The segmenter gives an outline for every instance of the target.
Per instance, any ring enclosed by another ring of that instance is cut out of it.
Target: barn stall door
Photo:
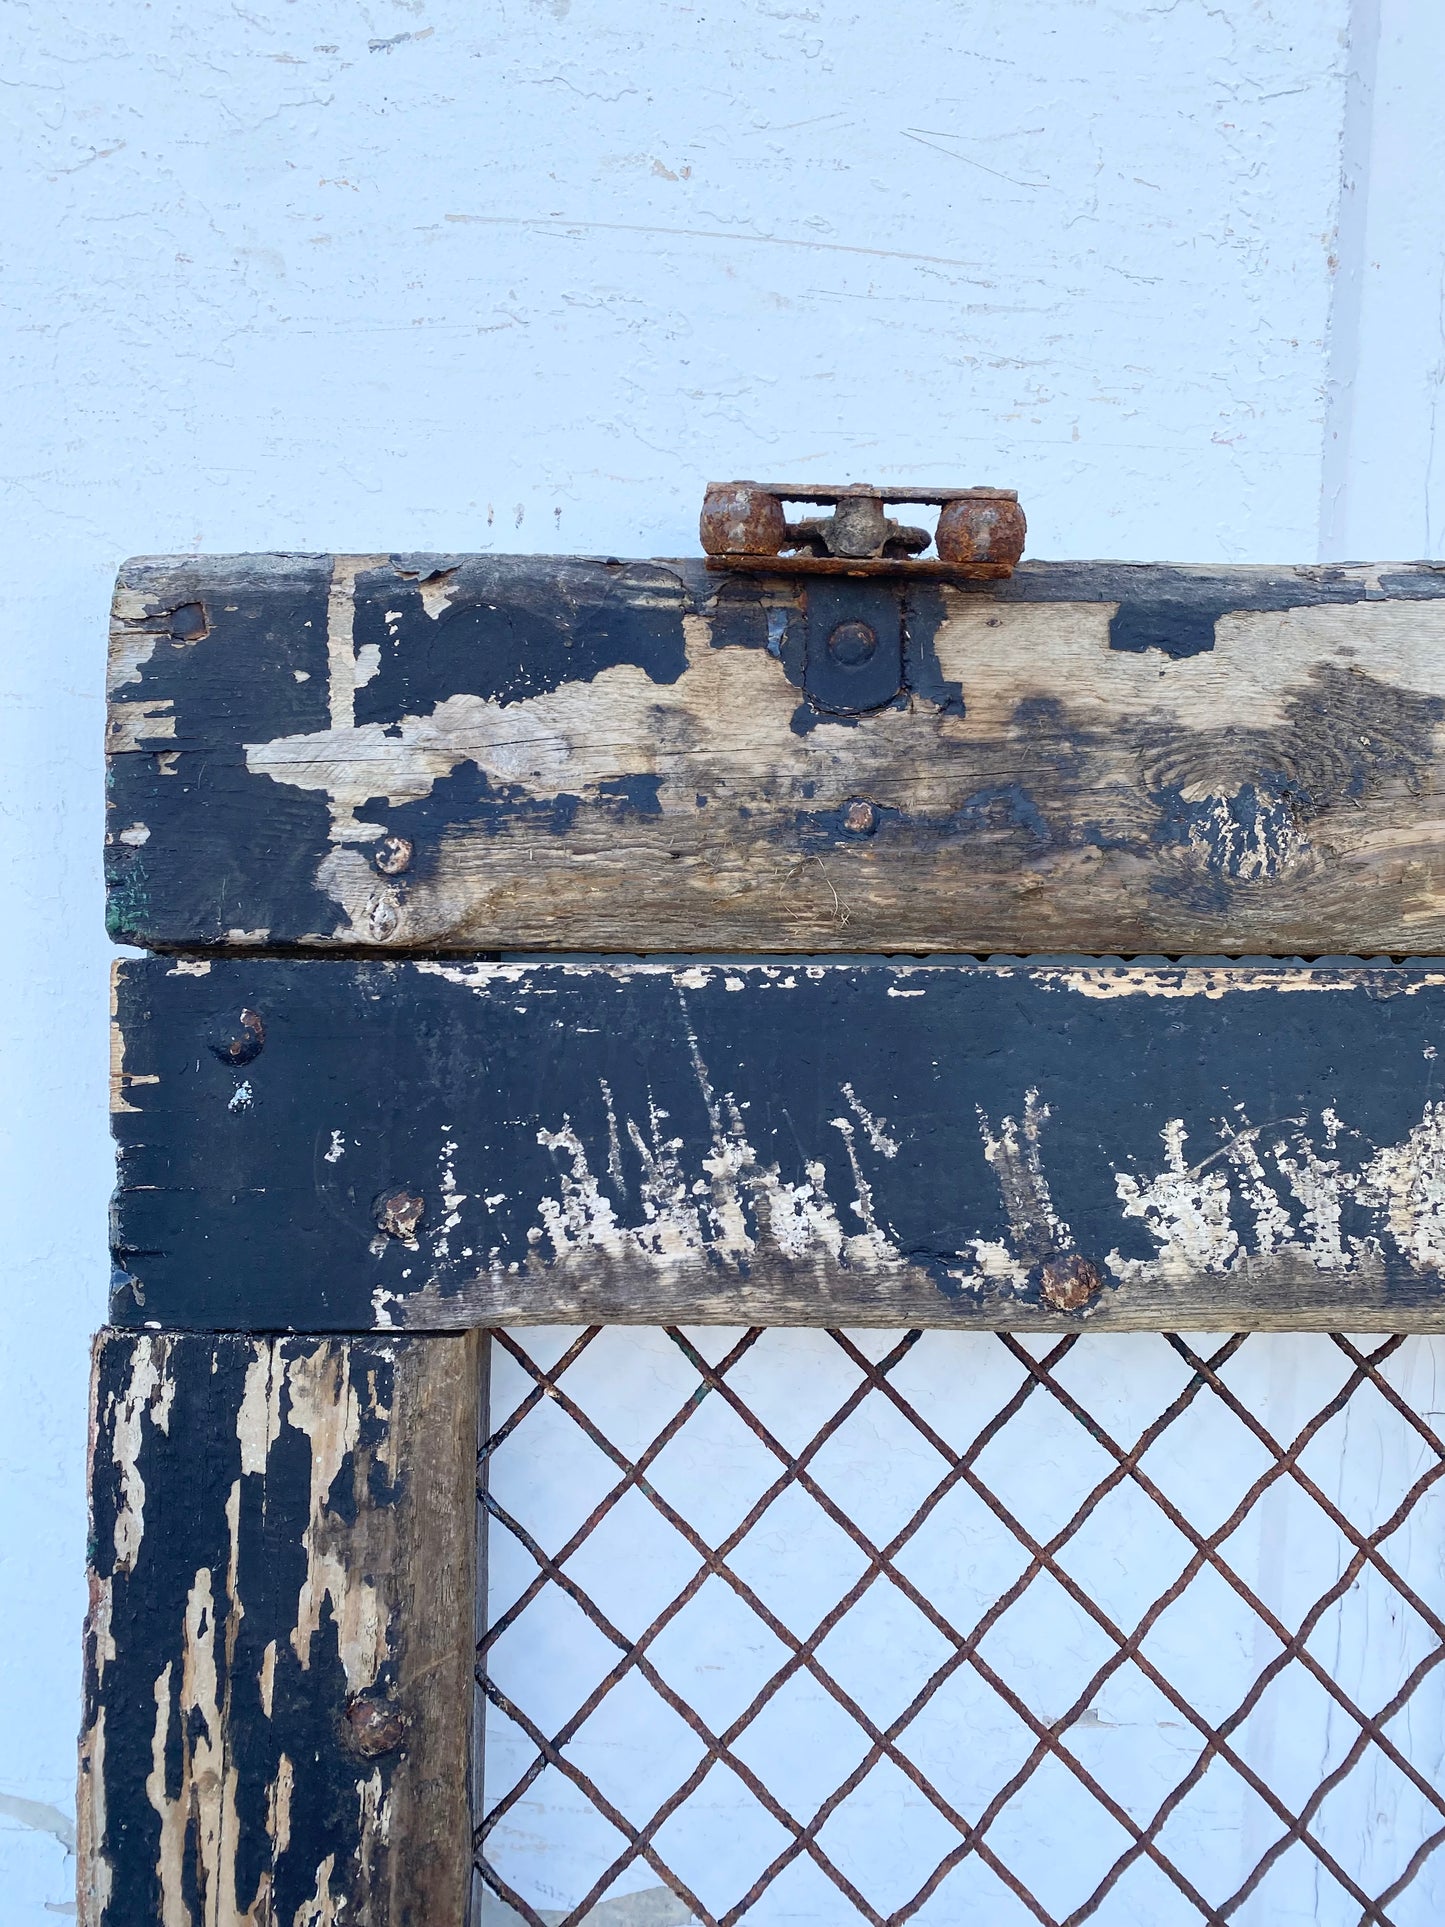
[[[129,565],[117,589],[112,660],[110,902],[113,934],[153,953],[115,971],[115,1301],[96,1353],[81,1906],[87,1922],[633,1923],[767,1921],[1435,1921],[1445,1898],[1438,1338],[1445,1325],[1445,1118],[1436,1086],[1445,974],[1421,959],[1445,951],[1436,808],[1445,702],[1445,607],[1430,569],[1191,570],[1038,563],[991,584],[713,577],[691,564],[404,556],[161,561]],[[850,622],[897,640],[896,688],[849,707],[818,644]]]

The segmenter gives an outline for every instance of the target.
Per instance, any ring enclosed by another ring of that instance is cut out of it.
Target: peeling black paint
[[[417,1401],[418,1374],[431,1370],[404,1341],[107,1333],[97,1342],[89,1559],[93,1611],[88,1626],[80,1836],[100,1864],[83,1868],[85,1890],[110,1895],[89,1927],[125,1927],[177,1917],[180,1900],[192,1919],[313,1919],[319,1871],[330,1861],[326,1908],[364,1919],[379,1896],[398,1927],[436,1917],[405,1897],[447,1889],[446,1853],[465,1868],[465,1841],[392,1869],[388,1841],[414,1856],[431,1823],[408,1802],[406,1775],[417,1750],[460,1771],[467,1710],[433,1701],[434,1625],[398,1615],[409,1581],[389,1567],[406,1555],[424,1556],[426,1519],[416,1508],[408,1449],[422,1445],[427,1423],[451,1430],[445,1408],[428,1415]],[[358,1692],[391,1711],[392,1744],[358,1748],[352,1706]],[[429,1465],[437,1505],[457,1472],[470,1474],[470,1442],[428,1440],[447,1468]],[[460,1591],[455,1613],[469,1632],[471,1606],[454,1565],[470,1538],[437,1540],[438,1580]],[[441,1381],[452,1388],[461,1358],[432,1351]],[[164,1784],[151,1778],[160,1702]],[[168,1849],[159,1805],[179,1801]],[[310,1597],[318,1622],[308,1641],[304,1602]],[[276,1789],[290,1781],[279,1826]],[[319,1462],[336,1469],[316,1486]]]
[[[678,576],[665,566],[637,562],[612,571],[594,563],[559,558],[542,568],[523,572],[487,557],[467,557],[439,570],[403,558],[403,574],[394,563],[362,574],[357,583],[353,634],[356,648],[374,647],[379,652],[379,671],[355,693],[356,722],[390,723],[397,715],[426,715],[453,695],[474,695],[506,705],[579,681],[587,682],[607,668],[633,663],[659,684],[674,683],[686,668],[682,618],[694,609],[693,597]],[[450,598],[434,617],[426,608],[422,586],[441,574]]]
[[[1197,570],[1111,563],[1024,564],[1008,582],[950,586],[841,581],[830,587],[833,611],[865,611],[878,596],[904,613],[903,691],[885,707],[918,712],[916,748],[952,785],[958,803],[926,813],[900,808],[868,940],[911,920],[923,948],[956,921],[959,943],[1000,947],[1018,894],[995,868],[990,836],[1028,834],[1035,850],[1131,852],[1157,872],[1109,873],[1132,902],[1111,935],[1102,898],[1094,948],[1121,940],[1137,921],[1144,946],[1187,947],[1191,930],[1149,924],[1157,906],[1189,897],[1179,865],[1230,885],[1214,923],[1243,916],[1248,949],[1263,943],[1258,878],[1211,853],[1201,797],[1232,797],[1235,815],[1261,796],[1307,827],[1324,811],[1398,786],[1408,798],[1433,781],[1440,703],[1351,666],[1323,665],[1268,728],[1176,729],[1156,718],[1097,723],[1066,688],[1022,695],[1002,740],[936,732],[936,716],[967,717],[968,689],[941,673],[936,639],[949,607],[1115,601],[1114,646],[1184,657],[1209,646],[1219,614],[1379,600],[1381,588],[1364,573],[1322,570]],[[155,624],[153,653],[119,702],[162,705],[164,726],[110,763],[109,927],[118,940],[171,947],[264,941],[274,947],[390,941],[316,881],[332,845],[332,812],[322,791],[248,770],[246,746],[327,730],[329,557],[228,559],[127,565],[128,607]],[[698,562],[608,564],[583,558],[397,557],[359,573],[352,640],[359,657],[354,717],[392,735],[455,695],[512,704],[631,664],[662,690],[687,676],[688,618],[705,614],[713,647],[755,649],[799,695],[791,726],[828,760],[874,750],[877,721],[827,713],[805,697],[807,625],[801,591],[779,578],[712,578]],[[417,847],[397,895],[418,913],[397,923],[395,942],[498,943],[497,910],[479,878],[421,900],[447,842],[466,835],[537,838],[539,860],[575,834],[605,841],[614,822],[654,820],[674,805],[658,786],[659,812],[625,768],[555,799],[498,783],[461,764],[418,801],[393,807],[377,796],[357,812]],[[735,781],[697,787],[708,807],[754,823],[753,872],[789,868],[827,829],[803,823],[804,845],[790,844],[785,749],[764,735],[739,747]],[[763,904],[767,887],[715,900],[710,858],[677,871],[689,929]],[[657,707],[657,767],[675,772],[706,751],[707,711]],[[1310,909],[1340,864],[1274,879],[1295,896],[1280,938],[1289,949],[1310,945]],[[526,942],[544,941],[551,900],[541,860],[533,887],[519,878],[507,903],[531,916]],[[1392,594],[1429,599],[1440,594],[1440,571],[1390,572]],[[1400,877],[1386,862],[1371,887],[1399,913]],[[911,772],[884,768],[881,801],[900,806]],[[1034,897],[1033,943],[1057,941],[1044,895]],[[647,928],[610,929],[606,941],[644,942],[658,911],[654,895]],[[1009,822],[970,798],[1016,795]],[[784,943],[775,905],[759,943]],[[611,898],[609,923],[626,924],[627,892]],[[1232,941],[1214,926],[1197,931],[1204,948]],[[636,846],[657,882],[651,831]],[[585,941],[572,900],[567,942]],[[939,852],[963,868],[940,882]],[[974,901],[984,927],[964,928]],[[711,927],[710,941],[747,941]]]
[[[764,968],[719,964],[685,982],[671,972],[543,964],[463,982],[428,967],[375,963],[217,963],[206,977],[170,975],[161,960],[122,967],[126,1067],[160,1081],[129,1086],[135,1111],[116,1117],[124,1169],[117,1201],[117,1260],[145,1289],[144,1310],[118,1293],[116,1320],[361,1330],[428,1287],[438,1300],[480,1290],[496,1266],[501,1303],[558,1307],[543,1201],[562,1199],[572,1166],[572,1130],[620,1224],[633,1223],[649,1162],[674,1138],[682,1197],[697,1198],[732,1103],[757,1167],[806,1192],[815,1165],[844,1234],[864,1230],[848,1145],[860,1159],[880,1229],[932,1279],[932,1299],[910,1303],[923,1322],[957,1322],[1037,1309],[1037,1285],[994,1301],[955,1286],[973,1239],[1018,1244],[982,1132],[1047,1106],[1042,1155],[1055,1207],[1088,1262],[1151,1258],[1153,1234],[1120,1210],[1116,1174],[1159,1175],[1166,1122],[1183,1117],[1195,1158],[1217,1155],[1241,1120],[1315,1119],[1332,1106],[1358,1135],[1346,1158],[1404,1141],[1425,1116],[1445,1020],[1445,991],[1406,971],[1342,972],[1309,988],[1219,989],[1219,995],[1093,997],[1066,989],[1051,970],[974,964],[908,971],[886,964]],[[195,1046],[223,1012],[264,995],[268,1047],[250,1070],[255,1105],[230,1113],[231,1074]],[[375,1245],[370,1200],[401,1183],[426,1200],[419,1242]],[[781,1262],[761,1247],[738,1271],[711,1259],[687,1284],[698,1316],[728,1319],[734,1279]],[[608,1283],[604,1264],[573,1305],[597,1316],[647,1302],[648,1265],[634,1258]],[[795,1296],[820,1263],[841,1303],[866,1316],[877,1279],[812,1249],[799,1262]],[[1402,1302],[1437,1296],[1438,1282],[1387,1249],[1382,1274]],[[878,1154],[861,1125],[847,1137],[847,1087],[901,1146],[896,1158]],[[1248,1315],[1248,1281],[1211,1283],[1222,1319]],[[1343,1275],[1320,1284],[1346,1305],[1371,1302],[1372,1284]],[[446,1189],[464,1194],[456,1225],[437,1243]],[[766,1213],[744,1186],[741,1208],[760,1238]]]
[[[1172,602],[1122,602],[1109,623],[1109,644],[1112,649],[1140,653],[1153,648],[1176,661],[1214,649],[1216,639],[1215,626],[1218,616],[1227,612],[1227,608],[1210,609]]]
[[[289,1920],[315,1892],[316,1868],[332,1852],[343,1874],[358,1837],[357,1773],[339,1745],[346,1686],[333,1615],[326,1606],[304,1671],[290,1639],[307,1564],[301,1536],[310,1511],[311,1447],[305,1434],[289,1425],[290,1389],[280,1391],[281,1428],[264,1473],[242,1473],[237,1424],[248,1369],[258,1352],[251,1340],[172,1335],[163,1343],[171,1412],[164,1429],[145,1411],[135,1467],[143,1487],[143,1525],[133,1570],[116,1563],[116,1518],[128,1496],[113,1452],[102,1450],[93,1466],[91,1566],[111,1594],[110,1627],[115,1652],[106,1663],[103,1697],[89,1662],[89,1711],[104,1703],[108,1825],[100,1843],[112,1877],[106,1927],[161,1919],[161,1818],[145,1795],[157,1717],[156,1684],[167,1663],[172,1667],[164,1792],[172,1801],[182,1795],[183,1763],[179,1709],[187,1603],[200,1571],[210,1573],[219,1697],[227,1703],[226,1742],[237,1779],[236,1899],[242,1912],[253,1906],[264,1872],[272,1873],[274,1915]],[[128,1393],[134,1358],[132,1342],[117,1337],[100,1346],[97,1385],[101,1425]],[[267,1829],[267,1795],[284,1752],[296,1767],[288,1852],[276,1858]],[[181,1871],[193,1919],[205,1913],[193,1838]],[[263,1711],[260,1683],[267,1644],[274,1645],[274,1689],[270,1718]],[[380,1350],[372,1362],[381,1394],[390,1392],[390,1359]],[[221,1741],[193,1711],[189,1740]],[[353,1473],[349,1458],[332,1491],[340,1499]],[[237,1534],[234,1556],[227,1511],[235,1489]],[[372,1412],[360,1444],[374,1448],[378,1426]],[[307,1341],[296,1340],[286,1356],[305,1353]],[[233,1558],[238,1587],[228,1591]]]

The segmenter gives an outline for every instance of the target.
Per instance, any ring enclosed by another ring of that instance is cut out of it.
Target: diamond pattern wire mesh
[[[1296,1335],[1019,1338],[1015,1335],[593,1330],[493,1334],[492,1432],[481,1453],[492,1615],[477,1652],[487,1731],[476,1853],[486,1919],[553,1927],[600,1920],[1044,1923],[1352,1922],[1411,1927],[1445,1917],[1445,1791],[1441,1787],[1445,1586],[1433,1340]],[[662,1909],[628,1914],[607,1898],[650,1888]]]

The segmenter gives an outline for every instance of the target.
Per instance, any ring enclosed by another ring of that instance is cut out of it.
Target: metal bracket
[[[885,707],[898,696],[904,685],[903,597],[895,585],[885,582],[847,583],[825,580],[809,584],[804,597],[803,691],[815,708],[836,715],[858,715]]]
[[[1022,553],[1027,523],[1014,491],[986,488],[880,489],[864,484],[835,487],[734,482],[707,486],[699,530],[709,569],[817,575],[927,575],[957,579],[997,579],[1009,577]],[[894,520],[885,513],[887,504],[936,504],[940,509],[935,533]],[[833,514],[788,522],[784,502],[832,505]],[[919,559],[932,542],[937,557]]]

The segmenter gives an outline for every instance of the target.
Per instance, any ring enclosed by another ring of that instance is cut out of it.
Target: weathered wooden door
[[[1435,1920],[1441,1903],[1439,1438],[1428,1334],[1445,1330],[1445,968],[1440,789],[1445,753],[1445,578],[1430,567],[1202,570],[1036,563],[997,583],[710,576],[694,563],[385,556],[159,560],[127,567],[114,603],[109,857],[112,934],[150,954],[117,964],[113,1096],[118,1156],[113,1323],[96,1346],[81,1915],[93,1927],[500,1921]],[[818,667],[841,624],[883,637],[893,682],[851,702]]]

